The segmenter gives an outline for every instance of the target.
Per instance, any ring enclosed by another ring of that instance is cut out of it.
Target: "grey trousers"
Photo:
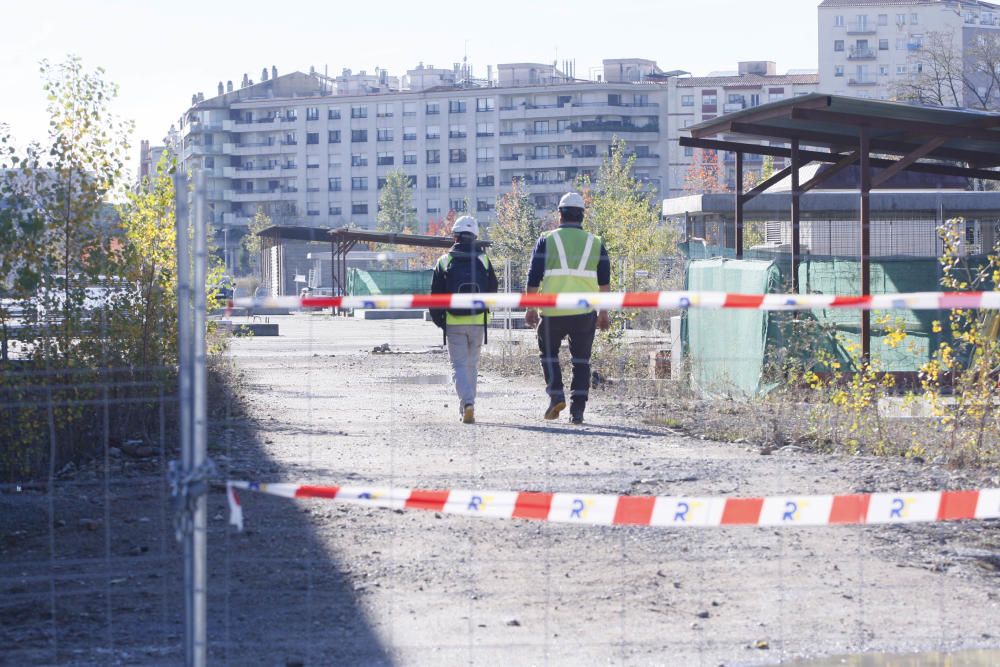
[[[466,404],[475,404],[478,368],[484,333],[482,325],[448,325],[447,330],[447,345],[453,370],[453,379],[459,400],[459,411],[461,412]]]

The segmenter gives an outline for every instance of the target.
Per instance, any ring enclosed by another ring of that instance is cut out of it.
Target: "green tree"
[[[116,302],[113,314],[121,342],[119,358],[144,372],[151,367],[162,367],[176,364],[176,336],[177,316],[176,289],[177,283],[175,193],[172,175],[175,170],[174,161],[164,154],[157,166],[156,177],[128,195],[125,203],[118,207],[123,237],[119,275],[126,285],[137,285],[137,291],[126,290]]]
[[[658,275],[660,265],[673,248],[674,238],[669,229],[660,224],[656,201],[656,190],[644,188],[643,184],[631,174],[635,155],[627,155],[625,142],[615,137],[612,142],[611,152],[603,161],[594,184],[586,177],[578,179],[577,186],[583,193],[587,206],[584,227],[601,236],[612,260],[612,291],[619,291],[640,288],[640,276]]]
[[[379,196],[379,209],[376,220],[378,231],[401,233],[407,228],[414,228],[418,222],[413,204],[412,186],[408,175],[403,170],[396,170],[387,174],[385,184]]]
[[[272,225],[271,217],[266,213],[263,207],[258,206],[253,218],[249,221],[247,231],[241,240],[242,245],[247,254],[252,272],[255,276],[260,277],[261,272],[260,259],[260,254],[262,246],[259,233]]]
[[[762,162],[760,178],[761,182],[765,181],[769,178],[774,175],[775,171],[774,164],[774,156],[766,155],[762,157]]]
[[[498,260],[510,260],[511,284],[516,285],[518,280],[525,277],[534,245],[542,232],[549,228],[538,216],[534,202],[523,179],[513,179],[510,192],[499,195],[496,201],[496,221],[489,226],[489,238],[492,243],[491,254]]]

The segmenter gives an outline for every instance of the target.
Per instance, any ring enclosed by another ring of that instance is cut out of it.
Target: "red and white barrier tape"
[[[388,509],[412,509],[479,517],[529,519],[556,522],[598,525],[633,525],[665,527],[767,526],[811,526],[849,524],[888,524],[1000,518],[1000,489],[959,491],[763,497],[751,498],[664,496],[636,496],[472,490],[430,490],[349,486],[322,486],[281,483],[270,484],[231,480],[227,485],[231,524],[242,530],[244,517],[236,489],[250,490],[288,498],[322,498],[341,503]]]
[[[697,308],[710,309],[728,308],[766,310],[809,310],[831,308],[862,310],[939,310],[962,309],[1000,309],[1000,292],[936,292],[881,294],[865,296],[842,296],[823,294],[741,294],[718,292],[667,291],[663,292],[530,294],[512,293],[309,297],[286,296],[259,298],[237,298],[232,303],[235,308],[325,308],[334,307],[348,309],[463,309],[487,307],[494,310],[509,308],[598,308],[603,310],[646,309],[664,310]]]

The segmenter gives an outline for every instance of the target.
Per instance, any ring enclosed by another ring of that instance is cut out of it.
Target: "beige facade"
[[[665,198],[685,195],[685,181],[694,157],[694,150],[679,146],[679,137],[687,135],[686,128],[717,116],[816,91],[818,87],[818,75],[814,72],[777,74],[775,63],[768,61],[742,61],[735,72],[703,77],[676,77],[670,79],[666,120],[668,175],[669,189],[664,192]],[[728,186],[733,189],[735,164],[733,154],[725,153],[719,156]],[[761,157],[747,155],[746,171],[761,171]],[[781,167],[780,159],[776,166]]]
[[[820,90],[826,93],[885,100],[897,99],[901,87],[920,74],[923,67],[921,52],[928,42],[928,34],[937,33],[950,36],[958,54],[966,53],[971,40],[984,30],[993,31],[1000,29],[1000,6],[983,2],[963,0],[914,0],[908,1],[823,0],[818,9]],[[969,90],[961,94],[957,106],[974,106],[968,98]],[[963,90],[960,81],[956,89]]]
[[[628,151],[636,156],[634,175],[663,193],[667,182],[665,115],[668,85],[649,76],[657,71],[652,61],[608,61],[615,82],[576,80],[548,64],[500,65],[498,80],[473,81],[464,65],[451,70],[417,67],[403,79],[412,89],[399,90],[393,78],[381,73],[374,78],[345,71],[336,78],[298,72],[247,85],[206,100],[200,95],[180,120],[182,166],[205,168],[209,175],[209,210],[216,227],[245,227],[259,205],[265,207],[277,223],[337,226],[350,223],[369,228],[375,225],[379,188],[388,173],[401,168],[412,178],[414,203],[420,227],[453,211],[469,210],[487,224],[494,216],[496,196],[509,188],[512,178],[524,178],[540,209],[549,211],[580,174],[595,174],[615,135],[626,141]]]

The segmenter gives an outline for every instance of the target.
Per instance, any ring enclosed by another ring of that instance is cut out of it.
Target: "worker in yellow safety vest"
[[[443,329],[453,371],[453,378],[459,399],[460,419],[467,424],[474,424],[474,407],[476,395],[478,369],[481,347],[485,344],[489,314],[485,308],[432,310],[431,316],[435,324]],[[492,263],[476,242],[479,232],[478,222],[474,217],[465,215],[456,220],[452,231],[455,242],[450,251],[442,256],[435,266],[431,288],[431,294],[494,293],[498,290],[498,280]]]
[[[577,192],[564,194],[559,203],[560,227],[541,235],[534,249],[527,279],[526,292],[547,294],[610,291],[610,260],[601,238],[584,230],[582,226],[585,210],[584,200]],[[596,328],[605,330],[610,326],[607,311],[595,312],[592,307],[564,308],[528,309],[525,319],[528,326],[536,326],[541,364],[550,402],[544,414],[546,420],[555,420],[567,405],[559,360],[559,352],[563,338],[568,338],[572,369],[570,393],[570,423],[581,424],[589,394],[591,373],[590,361]]]

